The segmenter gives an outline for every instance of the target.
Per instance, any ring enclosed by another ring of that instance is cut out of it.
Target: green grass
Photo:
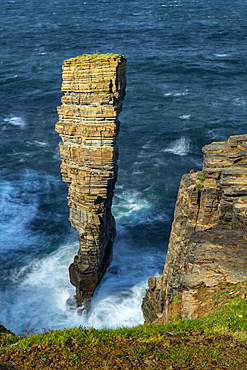
[[[215,334],[219,334],[230,335],[236,338],[240,338],[247,341],[247,299],[236,299],[225,304],[217,311],[203,318],[195,320],[189,320],[173,319],[165,325],[151,324],[146,324],[131,328],[107,329],[97,330],[93,328],[86,329],[82,327],[72,328],[67,328],[62,330],[50,331],[39,334],[33,334],[28,337],[18,337],[12,334],[7,334],[2,341],[2,346],[7,350],[18,347],[24,350],[40,345],[56,345],[61,348],[65,346],[72,340],[79,347],[87,344],[94,345],[109,346],[110,343],[113,348],[115,339],[124,338],[130,340],[142,339],[143,342],[150,343],[163,341],[166,335],[174,336],[180,333],[185,333],[192,330],[197,331],[202,330],[206,335]],[[219,295],[218,298],[223,297]]]
[[[189,330],[202,330],[206,334],[219,334],[230,335],[237,338],[238,337],[245,338],[247,341],[247,300],[234,300],[234,301],[227,303],[216,312],[205,317],[197,320],[182,320],[174,319],[165,326],[169,331],[185,332]]]
[[[216,294],[213,298],[215,302],[220,304],[220,309],[202,318],[195,320],[184,320],[177,318],[170,320],[166,325],[156,324],[145,324],[131,328],[107,329],[97,330],[93,328],[78,327],[46,332],[38,334],[32,334],[25,337],[20,337],[8,332],[0,332],[0,356],[10,353],[12,357],[16,353],[17,358],[21,354],[28,354],[32,359],[37,358],[37,366],[48,361],[58,356],[60,361],[67,361],[73,369],[80,363],[97,360],[106,363],[111,362],[112,358],[117,359],[121,362],[127,359],[135,363],[145,361],[160,361],[167,369],[171,364],[180,366],[190,364],[189,370],[196,364],[196,369],[207,369],[208,364],[212,361],[212,366],[224,366],[228,369],[244,369],[239,367],[239,361],[245,361],[247,353],[247,300],[247,281],[231,286]],[[175,303],[180,300],[175,298]]]
[[[79,60],[83,62],[84,61],[100,60],[109,59],[115,59],[123,56],[113,53],[107,53],[105,54],[97,53],[95,54],[85,54],[78,56],[74,58],[68,59],[71,60],[75,60],[75,59]]]
[[[205,177],[202,171],[198,171],[200,172],[197,172],[197,179],[202,180],[202,181],[205,180]]]

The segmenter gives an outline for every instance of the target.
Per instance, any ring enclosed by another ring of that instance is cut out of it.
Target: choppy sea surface
[[[0,155],[0,323],[16,333],[38,331],[83,325],[97,328],[108,327],[133,326],[143,322],[141,306],[148,278],[162,273],[177,192],[181,175],[193,169],[200,170],[202,158],[201,147],[213,141],[224,141],[229,135],[246,133],[247,103],[247,3],[243,0],[165,0],[148,1],[126,0],[119,1],[101,0],[88,1],[50,0],[0,0],[1,7],[0,40],[0,128],[1,132]],[[128,85],[123,110],[120,116],[121,126],[119,137],[119,175],[115,193],[113,209],[117,225],[117,233],[112,262],[92,301],[91,310],[87,315],[80,315],[65,303],[75,292],[69,282],[68,267],[78,249],[77,235],[68,222],[67,187],[60,177],[59,136],[53,129],[57,120],[56,107],[60,105],[61,65],[65,59],[85,53],[110,52],[124,54],[128,61],[127,77]]]

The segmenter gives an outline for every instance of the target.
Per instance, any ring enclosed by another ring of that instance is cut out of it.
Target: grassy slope
[[[81,327],[47,332],[40,334],[35,334],[25,338],[21,338],[10,333],[0,333],[0,369],[74,369],[129,369],[172,369],[176,370],[183,369],[216,369],[247,370],[247,282],[243,282],[217,294],[214,298],[220,307],[216,312],[198,320],[174,320],[165,325],[146,324],[133,328],[123,328],[115,330],[104,330],[86,329]]]

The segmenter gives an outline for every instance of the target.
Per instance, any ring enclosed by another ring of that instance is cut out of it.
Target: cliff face
[[[213,308],[212,296],[229,285],[237,283],[247,279],[247,141],[247,135],[232,136],[225,142],[212,143],[203,148],[204,158],[202,171],[198,172],[192,171],[182,177],[176,203],[165,266],[162,276],[149,279],[149,285],[142,306],[144,317],[147,322],[157,322],[164,323],[172,317],[177,316],[184,318],[197,318],[203,316]]]
[[[85,55],[67,60],[63,64],[62,87],[63,95],[62,104],[58,109],[59,120],[55,127],[62,139],[60,146],[60,154],[62,158],[61,170],[63,180],[68,183],[68,194],[71,224],[78,232],[80,245],[78,253],[69,269],[71,283],[76,287],[76,297],[79,304],[83,302],[85,307],[102,277],[110,260],[113,241],[115,236],[115,223],[111,211],[111,207],[114,187],[117,177],[117,164],[118,150],[116,141],[119,129],[118,115],[121,111],[123,99],[125,95],[126,79],[126,61],[124,56],[113,54],[97,55]]]

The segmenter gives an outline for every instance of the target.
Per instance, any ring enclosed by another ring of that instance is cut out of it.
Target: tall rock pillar
[[[60,146],[60,154],[62,158],[61,171],[63,180],[68,183],[68,194],[70,213],[69,219],[72,225],[78,232],[80,245],[78,253],[69,269],[71,283],[76,287],[77,304],[82,304],[86,307],[97,285],[100,281],[109,263],[115,234],[115,222],[111,212],[111,207],[114,187],[117,177],[117,166],[118,150],[116,141],[119,129],[118,115],[121,111],[123,99],[125,95],[126,79],[126,60],[124,56],[115,54],[96,54],[94,55],[84,55],[74,58],[65,61],[63,66],[62,85],[63,96],[61,100],[63,104],[58,107],[59,120],[55,127],[62,139]]]

